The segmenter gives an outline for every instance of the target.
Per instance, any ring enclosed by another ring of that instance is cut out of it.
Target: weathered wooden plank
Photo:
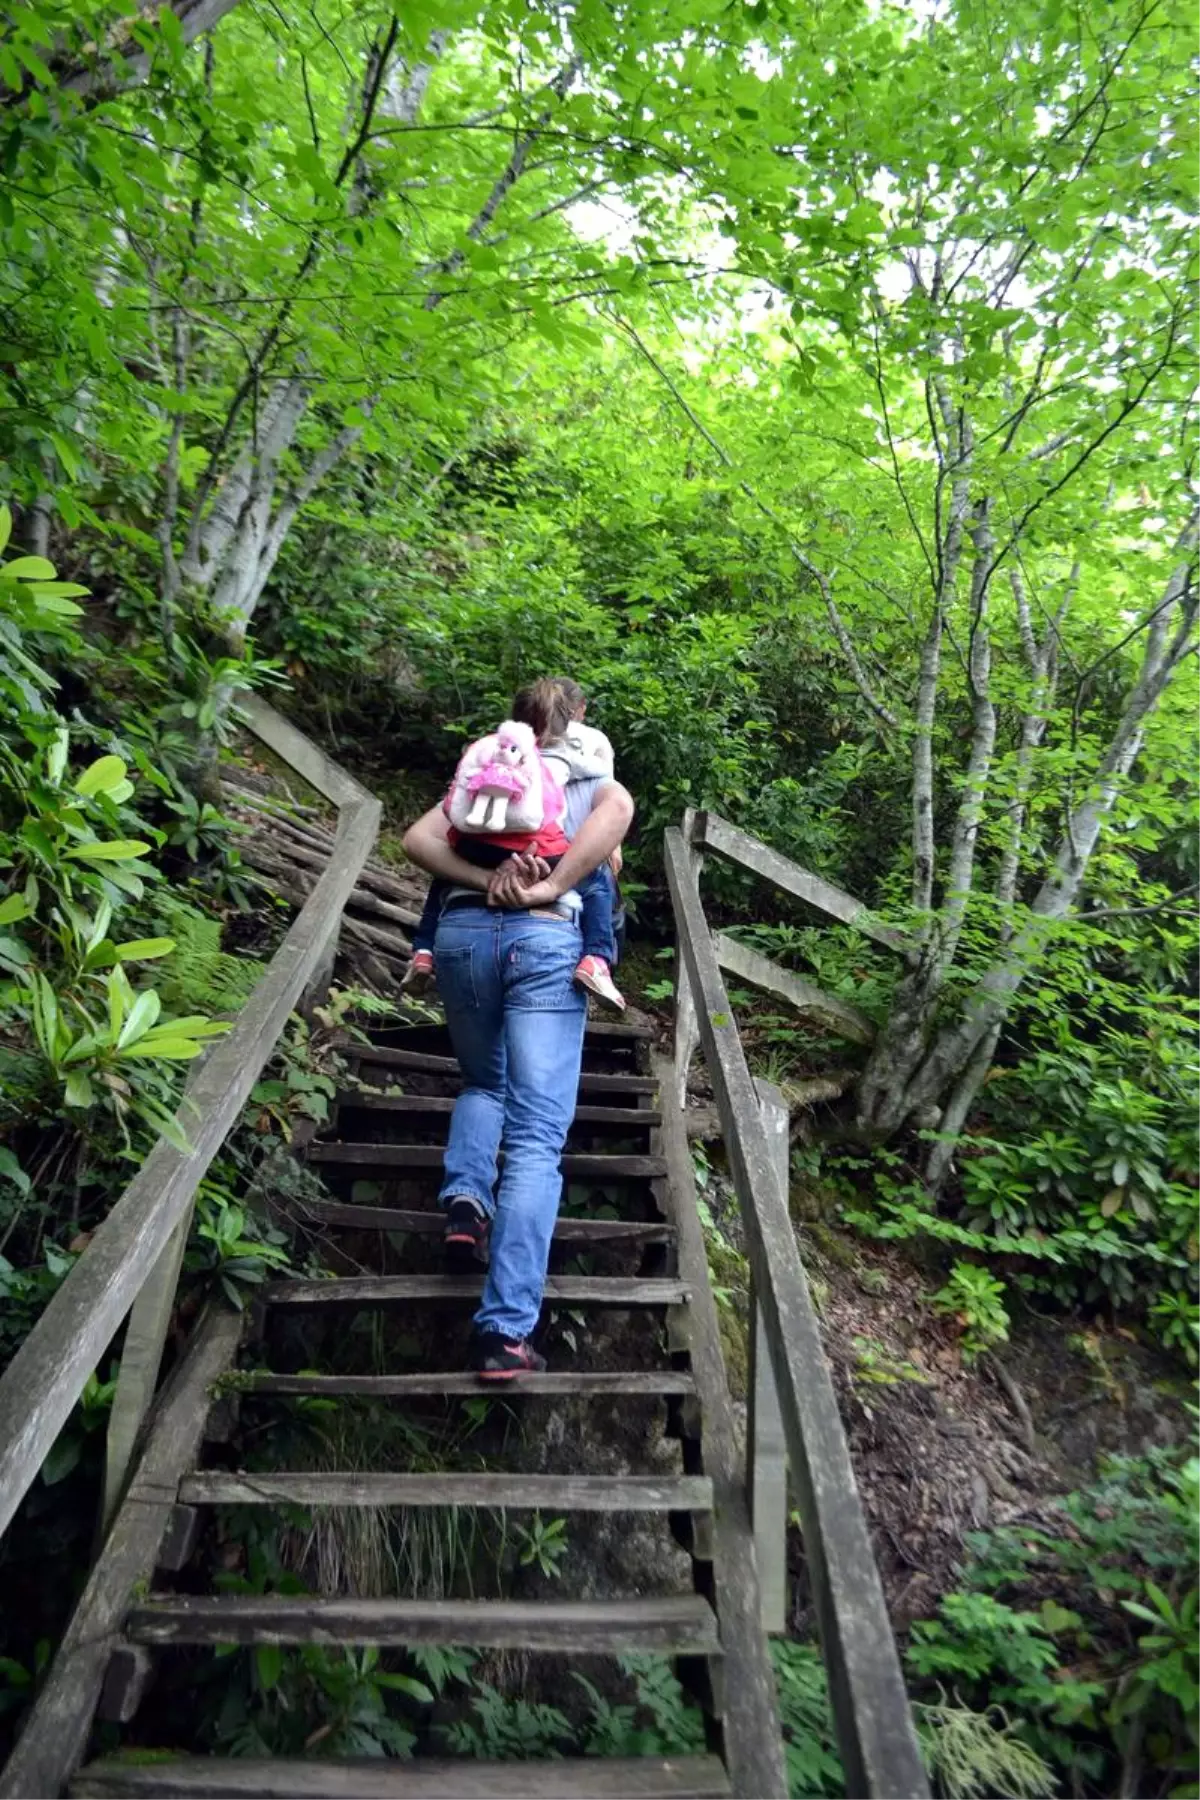
[[[97,1364],[193,1200],[197,1186],[236,1119],[312,973],[377,834],[380,804],[256,698],[251,710],[254,726],[273,745],[287,743],[290,754],[303,755],[306,779],[319,775],[343,808],[338,823],[337,852],[226,1037],[216,1041],[189,1078],[177,1118],[192,1147],[186,1153],[160,1139],[103,1221],[0,1380],[0,1533],[6,1528]]]
[[[730,1794],[729,1779],[719,1758],[711,1755],[669,1757],[558,1759],[541,1762],[497,1762],[468,1758],[442,1759],[419,1757],[409,1763],[390,1760],[159,1758],[139,1764],[117,1756],[97,1762],[80,1771],[69,1788],[72,1796],[135,1800],[722,1800]]]
[[[782,999],[800,1011],[818,1015],[836,1029],[841,1036],[864,1044],[873,1041],[874,1027],[865,1013],[833,996],[789,970],[780,967],[764,956],[724,934],[715,934],[714,943],[718,962],[723,969]]]
[[[298,1375],[254,1372],[238,1377],[248,1392],[287,1395],[360,1396],[386,1398],[433,1396],[479,1396],[481,1389],[477,1375],[470,1371],[434,1372],[375,1376]],[[603,1398],[628,1398],[642,1396],[689,1397],[697,1391],[691,1374],[667,1370],[594,1372],[569,1370],[525,1374],[496,1397],[507,1403],[518,1397],[579,1395]]]
[[[127,1724],[136,1716],[152,1680],[153,1660],[145,1646],[117,1643],[110,1654],[97,1707],[97,1718],[107,1723]]]
[[[642,1024],[629,1019],[609,1020],[589,1019],[586,1028],[586,1038],[634,1043],[653,1042],[656,1035],[655,1027],[650,1024]]]
[[[696,992],[698,1023],[746,1230],[747,1247],[783,1413],[792,1473],[797,1492],[833,1709],[848,1791],[858,1796],[924,1797],[928,1790],[884,1598],[801,1259],[715,953],[697,887],[679,831],[666,832],[666,870],[681,948]]]
[[[370,1111],[396,1116],[442,1116],[452,1113],[455,1102],[453,1096],[441,1095],[426,1096],[391,1093],[374,1094],[348,1089],[338,1094],[339,1111]],[[573,1124],[614,1125],[625,1131],[652,1127],[660,1122],[659,1114],[647,1110],[628,1107],[581,1104],[576,1107]]]
[[[421,1301],[454,1301],[477,1298],[482,1291],[483,1275],[452,1276],[436,1275],[358,1276],[324,1280],[302,1279],[270,1283],[262,1292],[267,1303],[279,1306],[383,1306]],[[584,1304],[617,1308],[678,1305],[689,1300],[689,1288],[677,1280],[553,1275],[547,1278],[544,1295],[546,1304]]]
[[[666,1103],[660,1139],[668,1162],[665,1202],[677,1232],[679,1273],[692,1286],[692,1305],[672,1317],[672,1343],[687,1347],[700,1399],[703,1467],[713,1484],[714,1510],[712,1521],[713,1587],[726,1668],[723,1731],[724,1752],[735,1794],[758,1798],[787,1796],[788,1786],[773,1667],[763,1629],[761,1598],[737,1432],[721,1346],[718,1318],[697,1204],[694,1167],[681,1111]],[[663,1058],[654,1061],[664,1095],[669,1093],[674,1064]]]
[[[604,1476],[561,1476],[479,1472],[441,1472],[410,1474],[287,1470],[267,1472],[196,1471],[185,1476],[180,1486],[180,1499],[194,1505],[275,1505],[289,1502],[303,1506],[364,1507],[448,1507],[585,1512],[631,1512],[708,1511],[712,1504],[712,1485],[706,1477]]]
[[[132,1591],[151,1576],[174,1506],[178,1479],[194,1458],[200,1442],[212,1384],[227,1369],[236,1352],[243,1321],[237,1313],[213,1310],[201,1321],[185,1357],[160,1396],[142,1456],[16,1746],[0,1778],[0,1795],[21,1800],[28,1796],[58,1795],[84,1750],[109,1659]]]
[[[388,1647],[430,1644],[604,1654],[638,1649],[670,1653],[715,1652],[719,1647],[715,1615],[704,1599],[694,1595],[600,1600],[588,1602],[373,1599],[321,1599],[307,1596],[170,1596],[136,1605],[128,1616],[126,1634],[133,1642],[186,1644],[337,1643]]]
[[[678,1107],[686,1109],[688,1084],[691,1062],[699,1043],[692,988],[677,945],[674,960],[675,1009],[673,1078],[670,1088],[664,1091],[672,1094]],[[703,858],[694,841],[697,814],[690,807],[684,814],[682,829],[684,850],[698,882],[703,868]]]
[[[862,902],[735,827],[716,814],[706,812],[698,815],[695,840],[748,868],[839,922],[852,926],[882,945],[902,953],[915,951],[916,946],[898,929],[876,919]]]
[[[311,1144],[306,1155],[309,1161],[322,1166],[341,1166],[389,1171],[438,1170],[443,1166],[445,1151],[442,1145],[378,1144],[322,1140]],[[569,1154],[562,1155],[560,1167],[565,1178],[580,1180],[652,1179],[664,1172],[660,1159],[643,1155]]]
[[[137,1440],[155,1393],[194,1208],[190,1202],[149,1272],[129,1314],[122,1345],[116,1386],[107,1426],[100,1512],[101,1531],[110,1523],[125,1484]]]
[[[785,1433],[761,1313],[752,1283],[748,1325],[750,1357],[747,1429],[747,1460],[748,1494],[762,1597],[764,1630],[778,1635],[786,1631],[789,1591],[787,1568],[788,1493]],[[778,1086],[760,1079],[755,1084],[777,1177],[785,1195],[789,1189],[789,1109]]]
[[[350,1038],[339,1042],[340,1051],[360,1066],[407,1070],[416,1073],[446,1076],[456,1083],[461,1081],[461,1072],[456,1060],[450,1056],[398,1047],[360,1044]],[[645,1076],[604,1071],[592,1072],[584,1071],[580,1077],[579,1092],[646,1094],[655,1092],[657,1083]]]
[[[429,1235],[441,1234],[445,1227],[445,1213],[439,1209],[409,1210],[364,1204],[327,1201],[290,1202],[291,1209],[297,1216],[335,1226],[354,1227]],[[559,1217],[553,1238],[559,1243],[599,1244],[608,1242],[657,1243],[668,1241],[673,1233],[666,1224],[637,1221]]]
[[[440,1050],[449,1046],[449,1031],[444,1023],[431,1022],[377,1028],[371,1032],[373,1050],[388,1047],[416,1050],[429,1050],[435,1046]],[[588,1018],[585,1029],[585,1042],[605,1043],[612,1047],[631,1046],[654,1040],[656,1027],[626,1018],[613,1020]],[[348,1036],[346,1041],[350,1047],[360,1050],[364,1047]]]

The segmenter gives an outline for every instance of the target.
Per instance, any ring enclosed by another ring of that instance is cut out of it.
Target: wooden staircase
[[[743,1480],[681,1115],[659,1104],[660,1080],[646,1032],[632,1025],[593,1024],[588,1031],[578,1107],[564,1157],[564,1212],[556,1230],[544,1314],[550,1370],[506,1384],[494,1403],[543,1420],[529,1429],[542,1467],[485,1467],[394,1470],[273,1467],[273,1424],[298,1402],[375,1400],[417,1409],[450,1408],[491,1391],[461,1365],[469,1314],[482,1279],[442,1272],[435,1196],[458,1072],[443,1027],[396,1029],[348,1052],[364,1085],[341,1093],[329,1129],[306,1150],[334,1198],[278,1201],[299,1234],[319,1234],[335,1278],[279,1280],[265,1288],[235,1378],[224,1382],[266,1453],[242,1470],[210,1435],[171,1488],[140,1494],[171,1516],[154,1583],[127,1606],[119,1637],[130,1681],[109,1680],[108,1716],[131,1721],[154,1659],[188,1645],[468,1646],[569,1659],[649,1651],[669,1656],[705,1715],[708,1755],[499,1763],[452,1758],[374,1761],[220,1759],[191,1755],[138,1763],[116,1754],[78,1768],[68,1790],[76,1795],[333,1796],[702,1796],[785,1793],[779,1729]],[[197,1550],[211,1543],[216,1507],[447,1509],[564,1514],[585,1534],[590,1514],[661,1522],[662,1578],[613,1597],[560,1597],[556,1585],[491,1597],[197,1592]],[[589,1408],[589,1436],[562,1439],[557,1466],[545,1423],[556,1401]],[[184,1367],[162,1417],[210,1407],[211,1371],[200,1386]],[[630,1418],[648,1415],[653,1468],[632,1468]],[[360,1368],[363,1315],[390,1322],[373,1335],[387,1367]],[[581,1442],[599,1442],[611,1425],[603,1474],[571,1466]],[[139,1482],[154,1481],[154,1434],[125,1506],[139,1502]],[[397,1340],[419,1339],[419,1353],[406,1360],[393,1350]],[[315,1341],[323,1367],[307,1367]]]

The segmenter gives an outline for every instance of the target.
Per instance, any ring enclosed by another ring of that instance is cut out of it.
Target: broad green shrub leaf
[[[80,775],[75,784],[75,792],[87,796],[110,792],[126,780],[127,765],[120,757],[110,754],[101,757],[95,761]]]
[[[138,994],[120,1032],[117,1044],[118,1050],[124,1050],[149,1031],[159,1017],[161,1002],[159,995],[151,988]]]
[[[175,949],[176,940],[168,937],[158,937],[130,941],[115,948],[116,959],[120,962],[151,960],[165,956]]]
[[[31,1187],[30,1179],[21,1166],[15,1154],[0,1146],[0,1178],[6,1179],[19,1189],[22,1194],[29,1194]]]
[[[16,559],[4,567],[3,573],[6,578],[27,581],[53,581],[56,573],[54,566],[46,559],[39,556],[27,555]]]
[[[139,840],[113,840],[108,842],[73,846],[64,853],[66,857],[80,860],[98,862],[112,862],[129,860],[146,855],[151,848],[149,844]]]

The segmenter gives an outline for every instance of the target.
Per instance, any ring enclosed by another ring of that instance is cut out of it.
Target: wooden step
[[[424,1024],[399,1025],[392,1027],[379,1027],[369,1033],[371,1048],[395,1046],[399,1047],[428,1048],[432,1043],[449,1044],[449,1033],[445,1023],[431,1022]],[[639,1023],[629,1018],[610,1019],[588,1018],[584,1037],[586,1042],[629,1043],[654,1042],[656,1031],[652,1025]],[[364,1047],[346,1034],[338,1042],[339,1049],[345,1044],[358,1051]]]
[[[261,1292],[266,1302],[278,1306],[373,1306],[408,1305],[415,1301],[455,1301],[479,1298],[483,1284],[483,1275],[435,1275],[359,1276],[330,1279],[299,1279],[269,1283]],[[613,1308],[650,1306],[661,1307],[686,1303],[691,1295],[686,1285],[673,1279],[594,1277],[551,1275],[546,1280],[544,1298],[547,1305],[588,1305]]]
[[[461,1083],[461,1072],[456,1059],[448,1055],[389,1046],[345,1043],[340,1046],[344,1055],[360,1064],[372,1067],[399,1069],[421,1074],[444,1076]],[[652,1077],[604,1071],[584,1072],[580,1077],[579,1092],[621,1093],[633,1096],[655,1094],[659,1085]]]
[[[118,1756],[98,1760],[77,1772],[67,1790],[72,1796],[162,1800],[486,1800],[724,1800],[731,1792],[725,1767],[715,1755],[619,1758],[596,1757],[500,1762],[461,1758],[306,1760],[248,1758],[158,1757],[141,1763]]]
[[[663,1654],[712,1654],[720,1651],[716,1617],[706,1600],[697,1595],[612,1599],[587,1602],[426,1600],[263,1595],[199,1596],[171,1595],[133,1605],[127,1617],[124,1636],[131,1641],[152,1644],[340,1644],[391,1647],[431,1644],[588,1654],[652,1651]]]
[[[376,1376],[348,1376],[250,1371],[238,1375],[237,1390],[263,1394],[390,1398],[433,1396],[486,1396],[487,1391],[473,1371],[426,1372]],[[580,1395],[600,1398],[665,1397],[691,1397],[697,1390],[691,1374],[672,1370],[592,1372],[569,1370],[525,1374],[493,1397],[506,1403],[519,1397]]]
[[[395,1116],[431,1116],[450,1115],[455,1103],[453,1096],[438,1095],[426,1096],[393,1093],[375,1094],[345,1089],[337,1096],[339,1109],[345,1111],[369,1111]],[[661,1112],[628,1107],[583,1104],[576,1107],[573,1123],[617,1127],[625,1131],[654,1128],[662,1124]]]
[[[442,1145],[411,1145],[363,1143],[339,1140],[320,1140],[311,1144],[306,1152],[309,1163],[330,1167],[340,1167],[396,1173],[442,1169],[445,1152]],[[614,1155],[567,1153],[560,1159],[562,1172],[565,1179],[596,1181],[661,1178],[666,1172],[665,1158],[645,1155]]]
[[[704,1476],[664,1477],[623,1475],[616,1477],[535,1475],[500,1473],[442,1472],[409,1474],[283,1470],[267,1472],[197,1471],[182,1478],[178,1498],[186,1505],[297,1505],[307,1507],[452,1507],[564,1512],[704,1512],[712,1510],[712,1482]]]
[[[292,1216],[335,1226],[432,1235],[439,1235],[445,1228],[445,1213],[439,1209],[409,1210],[364,1204],[305,1200],[287,1202]],[[674,1228],[664,1222],[652,1223],[637,1221],[560,1217],[555,1226],[554,1241],[561,1244],[595,1245],[612,1242],[651,1244],[670,1242],[675,1237]]]

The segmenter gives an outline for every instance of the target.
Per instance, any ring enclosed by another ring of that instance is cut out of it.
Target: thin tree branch
[[[892,730],[898,727],[898,718],[876,694],[861,663],[834,599],[829,578],[800,547],[785,522],[746,480],[737,476],[733,459],[697,416],[667,371],[645,344],[633,326],[621,315],[602,309],[629,339],[648,364],[653,368],[691,424],[734,477],[738,487],[751,503],[781,531],[793,557],[818,585],[836,638],[860,694],[877,717]]]

